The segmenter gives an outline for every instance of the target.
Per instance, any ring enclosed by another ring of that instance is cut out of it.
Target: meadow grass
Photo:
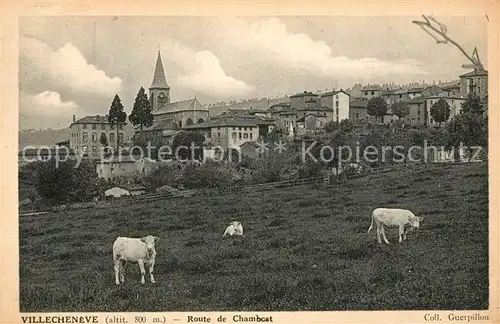
[[[112,208],[61,211],[44,215],[20,217],[20,302],[22,312],[107,311],[172,311],[273,310],[348,310],[487,309],[489,289],[488,270],[488,174],[486,165],[470,164],[449,166],[434,166],[421,170],[406,170],[371,175],[327,188],[308,186],[278,189],[271,192],[258,192],[210,197],[195,197],[136,204],[115,203]],[[141,285],[139,267],[135,264],[128,264],[124,286],[115,286],[112,257],[112,243],[117,236],[141,237],[148,234],[159,236],[155,273],[157,283]],[[407,241],[400,245],[397,241],[397,228],[386,231],[391,245],[377,245],[375,232],[366,233],[371,221],[371,210],[383,206],[409,209],[425,217],[420,229],[409,233]],[[243,223],[245,237],[235,239],[222,237],[225,228],[234,219]]]

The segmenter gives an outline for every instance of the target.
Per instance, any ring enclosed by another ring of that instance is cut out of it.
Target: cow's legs
[[[125,260],[119,260],[121,261],[120,278],[120,282],[122,283],[124,282],[125,270],[127,263],[127,261]]]
[[[382,244],[381,237],[381,231],[379,226],[377,223],[377,242],[380,244]]]
[[[144,260],[140,259],[139,258],[138,263],[140,268],[141,274],[141,283],[144,284],[145,282],[145,273]]]
[[[401,243],[403,239],[402,240],[402,236],[404,235],[404,228],[405,227],[401,226],[399,228],[399,243]]]
[[[149,270],[151,283],[156,283],[154,277],[153,273],[154,269],[154,265],[155,261],[153,260],[151,260],[149,266]]]
[[[120,271],[120,266],[121,268],[120,261],[118,258],[114,257],[114,265],[115,277],[115,281],[116,285],[119,285],[120,283],[119,277]]]
[[[390,243],[386,237],[385,232],[384,226],[381,227],[381,232],[383,239],[386,244],[390,244]]]

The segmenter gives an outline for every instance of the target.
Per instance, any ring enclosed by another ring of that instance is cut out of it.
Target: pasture
[[[209,197],[194,197],[135,204],[116,203],[113,208],[64,211],[20,217],[20,303],[22,312],[65,311],[153,311],[348,310],[486,309],[488,305],[488,172],[486,164],[434,165],[421,170],[407,170],[371,175],[327,188],[319,185],[279,189],[272,191]],[[128,264],[124,286],[115,286],[112,256],[112,243],[117,236],[141,237],[148,234],[159,236],[155,269],[156,284],[151,284],[147,276],[145,285],[141,285],[139,267],[135,264]],[[409,209],[425,218],[419,230],[408,233],[408,240],[400,245],[397,241],[397,229],[385,230],[391,245],[377,245],[375,231],[367,234],[373,208],[380,206]],[[243,223],[245,236],[237,239],[222,238],[223,230],[234,219]]]

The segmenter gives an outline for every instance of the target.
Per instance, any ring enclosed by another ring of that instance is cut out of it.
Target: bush
[[[97,175],[94,163],[84,159],[77,168],[77,161],[73,160],[65,161],[57,161],[53,159],[41,164],[37,174],[37,190],[40,196],[58,203],[71,202],[80,202],[90,200],[98,194],[97,181]]]

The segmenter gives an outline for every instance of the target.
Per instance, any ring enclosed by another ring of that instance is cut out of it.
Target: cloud
[[[20,98],[20,112],[27,114],[50,116],[70,115],[76,112],[79,107],[74,101],[62,101],[59,92],[45,91],[34,95],[21,93]]]
[[[409,76],[427,74],[419,61],[407,59],[395,62],[382,60],[375,58],[351,58],[344,56],[333,56],[331,47],[323,41],[315,41],[309,35],[302,33],[295,34],[288,31],[286,25],[277,18],[271,18],[266,20],[258,21],[248,24],[238,20],[233,21],[230,28],[226,28],[223,32],[225,36],[233,45],[252,51],[259,51],[268,58],[282,64],[286,64],[292,69],[300,71],[308,71],[318,76],[339,77],[352,77],[357,74],[367,80],[386,76],[390,74],[396,74]]]
[[[210,51],[205,50],[197,52],[179,43],[172,43],[168,51],[168,57],[183,66],[183,71],[177,80],[179,84],[194,91],[221,98],[226,97],[245,96],[254,91],[254,88],[244,82],[226,74],[220,63],[219,59]]]
[[[41,40],[30,37],[22,37],[20,42],[21,64],[21,82],[25,81],[29,82],[35,80],[50,84],[54,88],[59,87],[79,92],[92,93],[107,95],[118,92],[121,89],[122,81],[119,77],[110,77],[102,70],[97,69],[94,65],[89,64],[79,49],[69,42],[55,51],[49,46]]]

